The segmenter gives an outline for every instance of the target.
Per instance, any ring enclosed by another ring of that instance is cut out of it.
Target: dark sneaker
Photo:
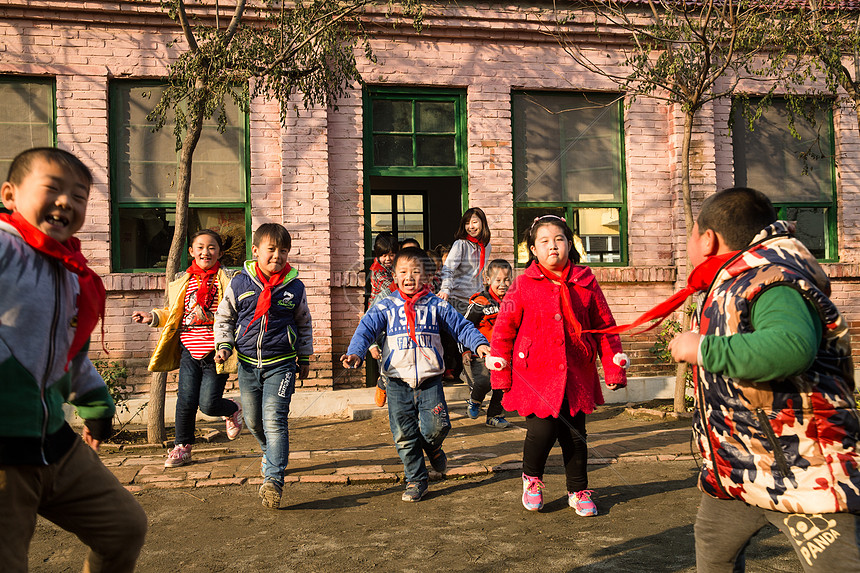
[[[477,419],[479,415],[480,411],[480,403],[475,402],[470,399],[467,402],[467,412],[468,416],[472,419]]]
[[[271,509],[279,509],[282,493],[282,487],[272,481],[265,481],[260,488],[259,493],[262,500],[262,505]]]
[[[417,482],[409,482],[402,496],[402,501],[411,502],[416,502],[421,500],[428,490],[428,485],[426,481],[421,481]]]
[[[440,446],[433,454],[428,456],[430,460],[431,467],[437,472],[441,474],[445,473],[447,469],[447,456]]]
[[[507,428],[511,426],[511,423],[506,420],[503,416],[496,416],[492,417],[488,417],[486,421],[486,425],[498,428]]]

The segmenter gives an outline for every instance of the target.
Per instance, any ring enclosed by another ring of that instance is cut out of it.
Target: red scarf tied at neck
[[[66,369],[73,358],[83,349],[99,320],[104,318],[106,293],[102,280],[94,271],[87,266],[87,260],[81,252],[79,239],[71,237],[62,243],[45,234],[27,221],[17,211],[11,214],[0,214],[0,220],[14,226],[25,242],[37,251],[50,258],[57,260],[69,271],[77,275],[80,290],[77,300],[77,323],[75,332],[65,365]],[[102,343],[104,348],[103,323],[102,321]]]
[[[267,279],[260,268],[258,263],[254,263],[257,277],[263,284],[263,289],[257,301],[254,316],[246,328],[245,334],[252,324],[263,316],[267,316],[271,305],[272,291],[274,287],[282,283],[284,278],[291,270],[291,266],[288,262],[281,271],[272,275]],[[267,330],[268,320],[264,327],[263,330]]]
[[[187,269],[187,273],[197,277],[198,281],[198,286],[196,294],[196,301],[198,306],[203,309],[208,310],[214,298],[215,293],[211,291],[210,281],[220,268],[220,262],[216,262],[214,266],[208,269],[203,269],[198,265],[196,260],[193,260],[191,266]]]
[[[733,251],[723,254],[709,257],[691,271],[687,279],[687,286],[650,310],[645,312],[632,323],[599,330],[589,330],[585,332],[608,334],[620,334],[650,321],[657,321],[636,334],[644,333],[656,327],[673,312],[691,295],[709,288],[719,272],[728,261],[737,255],[741,251]]]
[[[559,282],[560,286],[561,304],[564,316],[568,326],[572,328],[576,336],[579,337],[582,331],[581,323],[577,320],[573,310],[572,300],[567,282],[574,266],[568,261],[564,268],[557,274],[541,265],[538,261],[534,261],[542,275],[551,281]]]
[[[397,290],[404,301],[404,305],[407,322],[407,328],[409,336],[415,343],[417,348],[418,344],[416,334],[416,317],[415,304],[424,296],[430,292],[428,285],[423,285],[422,289],[417,292],[413,295],[411,297],[398,288]]]
[[[476,238],[471,236],[472,235],[468,235],[464,238],[468,241],[477,245],[479,249],[479,276],[482,273],[485,265],[485,253],[486,245],[480,241]]]

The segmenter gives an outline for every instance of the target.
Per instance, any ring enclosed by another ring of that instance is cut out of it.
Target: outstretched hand
[[[692,331],[679,334],[670,341],[668,348],[673,359],[677,362],[685,362],[691,364],[697,364],[698,360],[698,351],[702,335]]]
[[[362,361],[360,357],[354,354],[345,354],[340,357],[343,367],[347,369],[351,369],[358,368],[361,364]]]
[[[153,316],[151,313],[138,311],[134,311],[131,316],[134,323],[151,323]]]
[[[476,353],[480,358],[484,358],[490,355],[490,348],[488,345],[482,344],[476,349]]]

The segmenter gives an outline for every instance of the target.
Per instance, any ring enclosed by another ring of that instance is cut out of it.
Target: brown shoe
[[[385,406],[387,398],[387,393],[385,389],[377,386],[375,394],[375,404],[380,408]]]

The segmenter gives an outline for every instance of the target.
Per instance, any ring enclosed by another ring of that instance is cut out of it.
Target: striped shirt
[[[217,309],[221,295],[217,275],[211,277],[209,286],[214,295],[209,309],[203,309],[198,306],[196,301],[199,282],[198,277],[192,275],[189,280],[186,291],[184,302],[184,311],[180,336],[181,343],[195,359],[201,359],[214,350],[214,337],[213,333],[214,313]]]

